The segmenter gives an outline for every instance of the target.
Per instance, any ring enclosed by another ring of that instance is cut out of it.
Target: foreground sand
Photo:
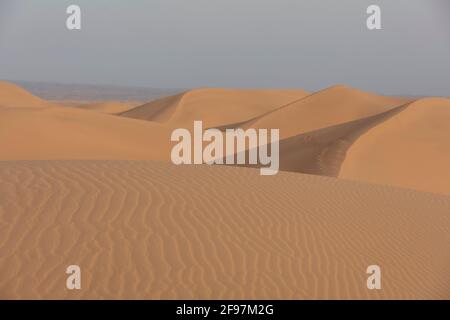
[[[450,299],[450,197],[295,173],[281,173],[277,176],[263,177],[254,169],[213,166],[174,166],[168,163],[151,161],[33,161],[29,162],[0,162],[0,299],[29,298],[122,298],[157,299],[161,298],[274,299],[350,298],[365,299]],[[65,290],[65,267],[77,263],[82,269],[82,291]],[[369,291],[366,287],[366,267],[376,263],[382,267],[382,291]]]

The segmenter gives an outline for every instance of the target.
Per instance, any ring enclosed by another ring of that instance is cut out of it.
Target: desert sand
[[[60,107],[45,107],[36,109],[28,108],[0,108],[0,145],[3,150],[0,156],[1,160],[48,160],[81,159],[160,159],[170,160],[170,131],[159,124],[116,117],[111,115],[84,110]]]
[[[413,99],[382,96],[339,85],[312,94],[300,89],[272,90],[197,89],[136,106],[94,102],[80,106],[45,101],[10,83],[0,82],[0,299],[106,299],[197,299],[392,299],[450,299],[450,171],[447,166],[450,161],[450,98]],[[274,176],[260,176],[258,170],[233,166],[184,165],[176,166],[170,162],[171,131],[179,127],[191,128],[194,120],[203,120],[205,127],[232,128],[280,128],[280,173]],[[77,264],[82,268],[82,290],[66,290],[66,266]],[[374,263],[382,268],[382,290],[368,290],[366,268]]]
[[[173,127],[191,127],[194,120],[202,120],[205,127],[214,128],[223,126],[232,123],[240,122],[249,120],[275,109],[283,105],[300,99],[308,95],[307,91],[301,90],[253,90],[219,89],[206,88],[192,90],[170,97],[146,104],[121,114],[123,116],[132,118],[149,120],[167,124]]]
[[[364,118],[385,112],[391,109],[403,105],[410,99],[386,97],[368,93],[341,85],[337,85],[307,96],[297,101],[292,102],[288,104],[241,125],[243,128],[281,128],[280,133],[282,139],[328,127]]]
[[[46,101],[35,96],[28,92],[22,88],[14,84],[4,81],[0,81],[0,108],[3,107],[18,108],[23,107],[30,108],[52,106],[57,106],[54,103]]]
[[[450,99],[436,98],[426,98],[414,102],[407,106],[403,111],[374,127],[356,141],[350,148],[347,153],[338,177],[412,188],[419,190],[450,194],[450,132]]]
[[[2,223],[0,269],[0,298],[92,298],[185,299],[195,298],[236,299],[323,299],[375,299],[450,298],[450,231],[450,197],[295,173],[282,173],[270,178],[260,176],[258,170],[215,166],[176,166],[163,162],[145,161],[141,162],[99,161],[37,162],[0,162],[0,215]],[[65,268],[73,263],[82,268],[82,290],[65,290]],[[382,291],[366,289],[366,267],[372,264],[381,265],[383,272]]]
[[[132,103],[116,102],[99,102],[95,103],[90,103],[78,105],[77,107],[83,109],[95,111],[110,114],[116,114],[125,112],[130,110],[136,107],[137,106]]]

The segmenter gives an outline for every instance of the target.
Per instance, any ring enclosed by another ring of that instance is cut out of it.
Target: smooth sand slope
[[[205,127],[219,127],[227,124],[245,121],[266,113],[288,103],[302,98],[306,96],[307,92],[300,90],[248,90],[226,89],[210,89],[197,89],[186,92],[176,96],[164,98],[136,108],[121,114],[122,116],[159,122],[164,123],[172,127],[178,127],[191,128],[194,120],[202,120]]]
[[[336,177],[339,175],[341,166],[347,155],[347,151],[358,138],[370,129],[402,111],[407,106],[400,106],[384,112],[368,117],[324,128],[316,130],[281,140],[279,145],[280,159],[280,170]]]
[[[24,107],[30,108],[54,106],[58,105],[44,100],[33,95],[27,91],[16,85],[8,82],[0,81],[0,108],[5,107],[13,107],[17,108]]]
[[[37,161],[31,162],[0,162],[0,299],[29,298],[111,298],[178,299],[203,298],[226,299],[310,299],[314,298],[365,299],[450,299],[450,198],[426,193],[294,173],[283,173],[270,177],[261,177],[258,170],[231,167],[185,166],[178,167],[164,162],[142,162]],[[66,266],[78,264],[82,271],[82,290],[72,291],[65,290]],[[382,269],[382,291],[369,291],[366,286],[366,267],[377,263]]]
[[[64,107],[27,108],[0,108],[0,160],[46,160],[77,159],[155,159],[170,160],[170,131],[156,123],[130,119],[89,111]]]
[[[446,194],[450,196],[450,99],[436,98],[425,98],[417,101],[409,105],[401,112],[372,128],[358,139],[349,149],[343,162],[339,177],[392,185]]]
[[[348,148],[363,134],[368,130],[384,121],[405,108],[410,99],[386,97],[364,92],[344,86],[338,85],[315,93],[263,115],[249,121],[222,127],[224,129],[231,127],[249,129],[279,128],[281,137],[280,146],[280,170],[337,177],[339,173],[341,165],[345,158]]]
[[[91,103],[79,105],[78,104],[77,108],[94,111],[100,112],[108,114],[116,114],[125,112],[136,107],[134,104],[118,102],[99,102],[97,103]]]
[[[365,92],[342,85],[338,85],[323,90],[307,96],[297,101],[293,102],[260,116],[245,123],[240,124],[239,127],[260,129],[263,128],[280,128],[280,137],[283,139],[316,130],[367,117],[382,113],[394,108],[402,105],[410,100],[403,98],[386,97]]]

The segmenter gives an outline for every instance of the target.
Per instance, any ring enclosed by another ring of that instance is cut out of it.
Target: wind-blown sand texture
[[[302,90],[265,90],[197,89],[128,109],[121,103],[93,104],[75,107],[45,101],[10,83],[0,82],[0,299],[74,299],[135,298],[142,299],[177,298],[252,299],[351,299],[450,299],[450,169],[450,99],[440,98],[411,99],[379,96],[340,85],[310,94]],[[179,127],[192,128],[193,120],[204,120],[204,128],[280,128],[280,174],[260,177],[258,169],[227,166],[175,166],[170,161],[171,131]],[[82,270],[82,290],[66,290],[66,266],[78,264]],[[382,268],[382,290],[368,290],[366,268],[374,263]]]
[[[174,298],[259,299],[386,298],[407,299],[450,298],[450,214],[450,197],[294,173],[282,173],[269,179],[260,175],[258,170],[242,168],[197,166],[174,166],[168,163],[148,161],[137,162],[103,161],[32,162],[4,162],[0,164],[1,231],[0,236],[0,298],[117,298],[170,299]],[[82,291],[65,290],[65,267],[77,263],[82,269]],[[366,267],[372,264],[379,264],[384,272],[381,292],[366,289]]]

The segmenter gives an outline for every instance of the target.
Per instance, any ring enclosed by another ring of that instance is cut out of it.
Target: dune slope
[[[315,176],[285,173],[270,177],[261,177],[258,170],[242,168],[197,166],[175,166],[161,162],[94,161],[36,162],[0,162],[0,299],[29,298],[71,298],[220,299],[310,299],[314,298],[349,299],[430,299],[450,299],[450,214],[450,199],[443,196]],[[80,265],[82,273],[82,290],[65,290],[66,267],[73,264]],[[382,267],[382,290],[368,290],[366,268],[374,263]]]
[[[92,103],[84,104],[76,106],[77,108],[82,109],[95,111],[110,114],[116,114],[125,112],[135,107],[135,106],[128,103],[114,102],[101,102],[97,103]]]
[[[385,112],[368,117],[309,132],[285,139],[280,142],[280,170],[336,177],[339,173],[341,166],[347,155],[347,151],[360,136],[375,126],[385,121],[399,112],[400,112],[407,106],[400,106]]]
[[[284,139],[279,142],[279,170],[286,171],[337,177],[348,150],[359,137],[370,129],[385,121],[405,109],[408,105],[404,105],[375,115],[352,121],[347,122],[308,132]],[[247,167],[259,168],[261,165],[243,165]],[[249,159],[248,150],[245,150],[245,159]],[[257,153],[258,151],[252,150]]]
[[[226,89],[195,89],[182,94],[157,100],[123,113],[121,115],[127,117],[155,121],[168,124],[172,127],[178,127],[191,128],[194,120],[202,120],[205,127],[219,127],[231,123],[239,122],[248,120],[277,108],[285,104],[300,99],[308,94],[302,90],[248,90]]]
[[[57,106],[56,104],[46,101],[40,98],[33,95],[27,91],[16,85],[8,82],[0,81],[0,107],[11,107],[15,108],[24,107],[40,107]]]
[[[323,90],[307,96],[306,97],[260,116],[245,123],[241,123],[239,126],[245,128],[280,128],[280,137],[283,139],[327,127],[379,114],[400,106],[408,102],[410,100],[403,98],[386,97],[368,93],[341,85],[337,85]]]
[[[436,98],[425,98],[411,104],[401,112],[373,128],[359,138],[349,149],[338,177],[349,179],[361,180],[404,187],[450,195],[450,172],[449,168],[450,158],[450,99]]]
[[[156,123],[124,118],[100,113],[61,107],[45,107],[43,108],[0,108],[0,160],[47,160],[78,159],[126,159],[157,159],[170,160],[170,131]]]

